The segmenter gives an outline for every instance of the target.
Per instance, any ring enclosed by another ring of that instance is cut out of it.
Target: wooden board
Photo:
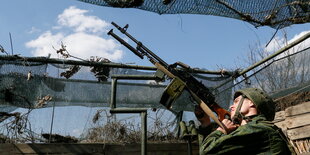
[[[37,144],[33,143],[29,144],[11,144],[5,143],[7,144],[0,144],[0,155],[27,155],[50,154],[61,154],[70,155],[81,154],[103,155],[101,154],[110,155],[134,155],[141,154],[141,144],[113,144],[93,143],[95,144],[87,143],[83,144],[81,143],[71,144],[65,143]],[[187,155],[187,143],[158,143],[160,144],[149,143],[147,146],[147,153],[151,155],[170,155],[174,154],[181,155]],[[199,155],[198,143],[192,143],[192,149],[193,155]]]
[[[287,134],[288,136],[291,140],[295,140],[299,139],[306,138],[310,137],[310,125],[308,126],[306,126],[298,128],[287,130]]]
[[[285,120],[287,128],[290,129],[303,126],[308,125],[310,125],[310,113],[306,113],[306,114],[294,116],[292,117],[287,117]]]
[[[285,134],[287,130],[287,126],[285,121],[279,121],[281,122],[276,122],[275,124],[278,128],[282,129],[282,130]]]
[[[286,117],[298,115],[306,113],[309,113],[310,111],[310,102],[307,102],[294,106],[286,108],[285,113],[285,115]]]
[[[276,112],[275,117],[273,122],[275,123],[281,121],[285,120],[286,116],[285,118],[285,111],[278,111],[280,112]]]
[[[33,148],[29,145],[25,145],[17,144],[15,146],[19,151],[24,153],[27,154],[32,154],[36,153],[36,151],[32,149]]]

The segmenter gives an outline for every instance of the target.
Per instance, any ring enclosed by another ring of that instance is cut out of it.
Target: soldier
[[[202,139],[200,146],[200,155],[211,154],[251,154],[279,154],[283,155],[288,154],[295,154],[294,150],[290,146],[287,141],[281,130],[271,123],[275,115],[275,105],[271,98],[269,98],[267,94],[261,90],[256,88],[248,88],[237,91],[234,95],[234,103],[230,106],[231,112],[231,120],[225,119],[221,122],[227,127],[226,132],[220,127]],[[209,117],[205,115],[204,118],[198,120],[204,120],[201,125],[206,126],[210,124]],[[197,113],[196,109],[195,113]]]

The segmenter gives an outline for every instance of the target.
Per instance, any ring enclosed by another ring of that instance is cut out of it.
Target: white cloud
[[[304,31],[296,35],[291,39],[286,42],[286,39],[282,37],[276,37],[272,39],[268,46],[264,48],[264,51],[269,53],[273,53],[291,43],[295,41],[305,35],[305,34],[310,32],[310,31]],[[289,52],[289,53],[293,53],[299,51],[308,47],[310,47],[310,39],[306,39],[306,40],[290,49]],[[282,56],[284,55],[279,55]]]
[[[35,27],[31,27],[31,30],[27,32],[31,34],[33,33],[37,33],[41,32],[41,30]]]
[[[103,28],[107,28],[109,24],[95,16],[88,16],[84,14],[88,12],[89,11],[79,9],[74,6],[71,6],[62,13],[63,14],[58,15],[58,24],[61,26],[73,28],[76,32],[86,32],[86,31],[94,33],[103,32],[105,32],[105,29]]]
[[[274,37],[270,42],[267,47],[265,47],[264,51],[269,53],[273,53],[273,52],[278,50],[284,46],[285,46],[285,39],[283,38],[278,37]]]
[[[37,38],[26,43],[26,47],[34,49],[30,52],[35,56],[46,56],[51,53],[51,57],[57,57],[56,49],[60,49],[61,45],[61,41],[65,45],[67,50],[71,55],[85,59],[87,59],[91,56],[97,56],[106,58],[112,61],[118,61],[122,59],[123,55],[123,51],[120,50],[120,45],[113,40],[104,38],[100,36],[101,32],[106,32],[109,25],[107,22],[95,16],[88,16],[85,14],[89,11],[80,9],[72,6],[64,10],[62,14],[58,15],[58,21],[57,25],[53,26],[52,29],[43,33]],[[71,34],[67,32],[68,27],[70,31],[72,29]],[[55,31],[53,34],[52,30]]]
[[[299,44],[295,47],[293,48],[298,51],[304,49],[308,47],[310,47],[310,40],[309,38],[307,39],[301,43]],[[290,40],[289,39],[288,43],[293,43],[291,42],[295,41],[303,36],[308,33],[310,33],[310,29],[309,31],[304,31],[296,35]]]
[[[116,60],[120,60],[122,57],[123,53],[121,50],[117,49],[120,45],[116,44],[114,40],[101,38],[101,37],[84,33],[75,33],[70,35],[69,34],[66,38],[65,37],[63,43],[68,46],[67,47],[68,52],[72,55],[83,58],[88,58],[91,56],[100,56],[106,58],[107,58],[113,61]]]
[[[81,135],[82,133],[83,132],[79,129],[73,129],[71,133],[72,135],[77,137]]]
[[[34,48],[34,50],[30,52],[35,56],[46,56],[50,53],[53,54],[54,57],[57,57],[55,49],[53,49],[53,46],[60,44],[61,41],[64,37],[65,36],[61,33],[53,34],[49,31],[46,31],[46,32],[40,35],[37,39],[33,40],[30,41],[26,43],[26,47],[30,48]],[[57,48],[56,46],[55,48]]]

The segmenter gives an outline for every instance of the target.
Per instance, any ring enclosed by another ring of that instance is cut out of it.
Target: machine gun
[[[172,103],[180,96],[184,89],[189,91],[195,100],[203,110],[207,114],[218,124],[225,129],[225,126],[220,122],[228,116],[229,118],[230,113],[226,110],[219,106],[215,101],[215,97],[208,88],[188,72],[189,66],[183,63],[179,62],[169,65],[159,57],[146,47],[139,41],[126,32],[129,24],[122,28],[115,23],[112,21],[112,25],[116,27],[120,32],[124,34],[130,39],[137,44],[136,48],[133,47],[113,32],[112,28],[107,34],[110,35],[130,50],[135,54],[142,59],[145,55],[151,63],[155,65],[158,71],[160,71],[172,79],[172,80],[163,93],[161,98],[160,103],[169,109],[172,107]],[[177,65],[183,68],[184,69],[177,69]],[[217,114],[218,118],[214,115],[213,111]]]

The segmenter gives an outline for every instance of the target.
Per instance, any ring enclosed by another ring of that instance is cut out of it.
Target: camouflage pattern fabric
[[[261,115],[258,115],[253,117],[251,121],[246,124],[239,127],[234,131],[227,135],[219,131],[214,131],[206,137],[204,138],[200,147],[200,155],[213,154],[245,154],[249,155],[256,154],[278,155],[294,154],[289,147],[287,143],[280,134],[280,129],[278,128],[268,121],[267,122],[265,117]]]

